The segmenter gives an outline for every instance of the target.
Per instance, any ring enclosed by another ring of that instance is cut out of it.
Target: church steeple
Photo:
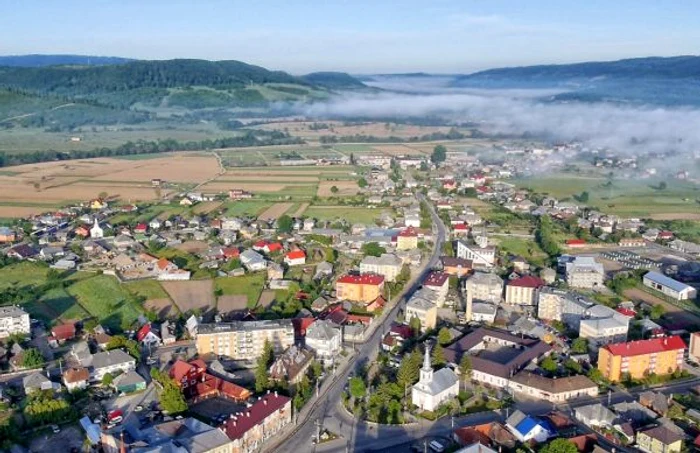
[[[430,348],[427,344],[425,350],[424,362],[423,366],[420,371],[420,382],[425,383],[432,382],[433,376],[433,371],[431,363],[430,352]]]

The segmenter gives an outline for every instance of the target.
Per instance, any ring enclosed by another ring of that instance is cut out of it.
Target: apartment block
[[[31,331],[29,314],[19,307],[15,306],[5,306],[0,308],[0,338],[6,338],[14,334],[20,334],[29,335]]]
[[[255,360],[262,354],[264,346],[266,340],[270,342],[275,353],[279,354],[294,344],[294,330],[291,318],[281,320],[244,321],[210,324],[199,324],[196,339],[197,350],[200,355],[208,353],[230,357],[235,360]]]
[[[630,377],[634,379],[640,379],[652,373],[659,375],[671,374],[682,366],[686,344],[679,336],[674,336],[606,345],[599,350],[598,368],[607,379],[614,382],[620,381],[625,373],[629,373]]]

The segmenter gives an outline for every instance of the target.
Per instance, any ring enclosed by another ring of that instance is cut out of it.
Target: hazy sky
[[[148,59],[178,58],[235,59],[296,73],[324,70],[339,70],[357,73],[418,71],[435,72],[468,72],[489,67],[611,59],[655,55],[700,54],[700,1],[618,0],[571,1],[429,0],[270,1],[262,0],[100,0],[20,1],[0,0],[0,54],[67,53],[119,56]]]

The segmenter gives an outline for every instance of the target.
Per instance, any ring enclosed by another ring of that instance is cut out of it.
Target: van
[[[430,450],[435,452],[438,453],[442,453],[445,449],[445,448],[440,442],[436,441],[431,441],[429,444]]]

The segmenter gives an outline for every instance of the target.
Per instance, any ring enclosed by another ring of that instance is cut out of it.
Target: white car
[[[52,428],[53,433],[57,434],[58,433],[61,431],[59,426],[54,424],[55,425],[51,425],[51,430]]]

